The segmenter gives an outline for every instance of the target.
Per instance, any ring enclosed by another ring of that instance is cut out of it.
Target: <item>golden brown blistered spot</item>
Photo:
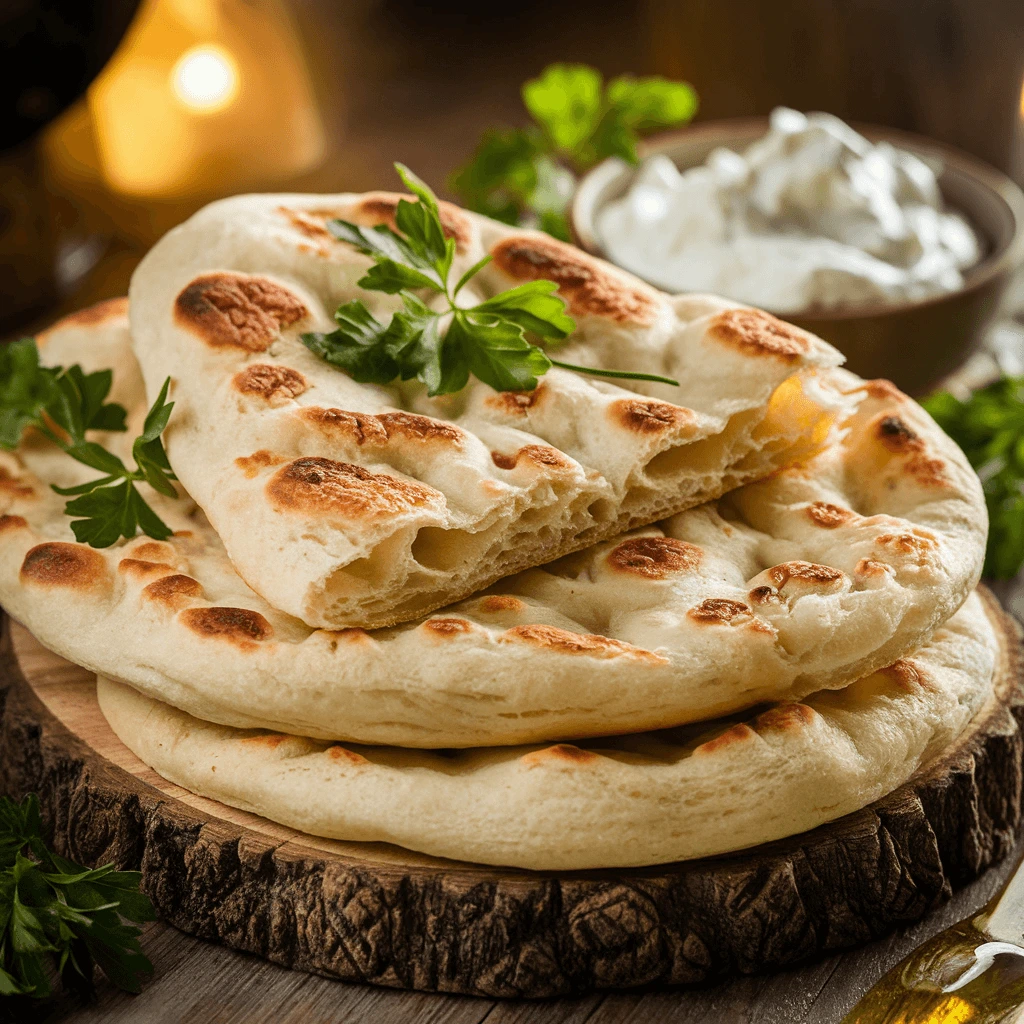
[[[507,414],[525,416],[528,410],[541,402],[547,393],[547,386],[541,382],[533,391],[514,391],[498,392],[487,396],[483,401],[486,406]]]
[[[511,278],[521,281],[544,279],[555,281],[572,314],[577,316],[594,315],[621,323],[650,324],[655,318],[659,304],[658,293],[642,285],[622,277],[606,264],[572,246],[549,237],[522,235],[501,240],[491,251],[494,265]]]
[[[501,469],[510,470],[514,469],[521,460],[544,468],[555,469],[566,469],[572,467],[572,462],[562,453],[553,447],[544,445],[527,445],[519,448],[512,456],[497,452],[491,452],[491,458],[495,465]]]
[[[862,558],[857,564],[854,571],[857,575],[865,577],[874,577],[888,575],[894,572],[893,568],[885,563],[880,561],[867,558]]]
[[[703,625],[716,625],[729,624],[737,619],[752,616],[751,609],[744,603],[728,599],[720,599],[710,598],[704,600],[699,604],[688,610],[687,615],[696,622]]]
[[[856,518],[856,512],[825,502],[816,501],[806,506],[805,513],[814,524],[825,529],[833,529],[841,526]]]
[[[923,486],[940,486],[945,484],[947,480],[945,463],[940,458],[930,458],[923,454],[915,454],[905,464],[905,471]]]
[[[627,654],[641,659],[664,662],[664,658],[651,652],[624,642],[598,635],[576,633],[548,625],[532,624],[513,627],[501,635],[501,641],[521,640],[548,649],[570,654],[588,655],[609,658]]]
[[[376,418],[385,432],[387,439],[397,436],[413,441],[442,441],[458,445],[464,442],[464,434],[461,429],[447,422],[429,417],[405,412],[379,413]]]
[[[650,579],[663,579],[672,574],[696,569],[702,560],[703,552],[700,547],[677,539],[667,537],[646,536],[627,539],[609,553],[607,561],[613,569],[638,575]]]
[[[107,582],[109,577],[106,559],[97,551],[84,545],[62,542],[45,542],[30,549],[25,556],[20,571],[21,582],[51,587],[66,587],[78,590],[91,590]]]
[[[145,540],[130,549],[131,557],[153,562],[166,561],[174,558],[176,554],[174,547],[164,542],[152,540]]]
[[[239,457],[233,460],[247,479],[254,479],[263,469],[284,463],[286,459],[265,449],[260,449],[249,456]]]
[[[799,703],[792,703],[780,705],[761,714],[755,720],[755,727],[759,730],[773,730],[782,731],[797,730],[811,724],[817,715],[809,706]]]
[[[301,373],[288,367],[270,364],[253,364],[234,376],[232,383],[235,389],[242,394],[261,398],[269,402],[280,402],[297,398],[308,389],[308,382]]]
[[[725,311],[716,315],[708,325],[707,332],[709,337],[735,348],[748,355],[779,358],[793,363],[809,350],[808,336],[800,329],[760,310],[747,308],[739,308]]]
[[[371,519],[392,516],[412,508],[433,504],[443,505],[445,499],[438,491],[418,482],[372,472],[361,467],[318,457],[308,457],[293,461],[277,472],[267,484],[266,491],[275,509],[317,516],[339,515],[351,518]]]
[[[335,760],[343,760],[355,765],[361,765],[369,763],[367,759],[361,755],[342,746],[336,745],[327,749],[327,753],[329,757]]]
[[[131,557],[127,557],[120,560],[117,568],[120,573],[136,580],[141,580],[157,576],[164,576],[176,573],[176,567],[166,563],[150,561]]]
[[[126,318],[128,314],[128,297],[119,297],[102,301],[66,316],[44,331],[36,334],[37,342],[44,345],[49,337],[65,328],[96,326],[113,320]]]
[[[395,217],[400,199],[412,200],[413,196],[386,192],[376,192],[366,194],[356,205],[349,210],[344,218],[359,224],[372,226],[386,224],[393,229],[397,227]],[[446,237],[455,239],[458,252],[464,252],[471,242],[472,234],[470,221],[459,207],[445,201],[440,201],[438,205],[441,224]],[[326,220],[339,215],[335,213],[323,218]],[[306,211],[315,215],[316,211]]]
[[[916,688],[929,688],[930,682],[926,674],[913,661],[906,659],[900,659],[879,671],[879,674],[890,680],[902,690],[913,693]]]
[[[726,730],[718,736],[699,745],[692,751],[692,756],[705,756],[756,738],[756,733],[750,727],[743,723],[739,723]]]
[[[288,737],[286,734],[268,733],[241,738],[240,742],[253,746],[259,746],[266,747],[273,750],[282,744]]]
[[[905,560],[922,567],[930,563],[939,546],[936,539],[919,531],[913,533],[887,534],[878,537],[874,540],[877,545],[896,553]]]
[[[874,424],[874,433],[884,448],[892,454],[909,456],[903,466],[903,472],[914,479],[923,486],[940,486],[946,482],[945,464],[941,459],[929,456],[926,452],[925,442],[899,417],[892,415],[881,415]]]
[[[692,425],[695,421],[695,417],[691,410],[663,402],[647,399],[619,399],[608,405],[608,414],[613,422],[634,433],[645,434],[663,433],[679,425]]]
[[[175,300],[174,317],[180,326],[196,334],[211,347],[234,347],[250,352],[264,352],[283,329],[305,318],[309,313],[300,300],[286,288],[266,278],[225,272],[200,276],[185,287]]]
[[[162,578],[150,583],[143,589],[142,594],[144,598],[166,605],[175,609],[180,609],[192,599],[201,598],[203,594],[203,587],[198,581],[186,575],[176,573]]]
[[[779,564],[767,570],[768,577],[776,588],[782,589],[790,580],[796,580],[810,585],[825,586],[843,579],[842,571],[827,566],[799,560]]]
[[[11,473],[5,468],[0,465],[0,492],[9,495],[13,498],[28,498],[33,496],[35,492],[33,487]]]
[[[28,523],[22,516],[5,514],[0,516],[0,533],[21,529],[28,528]]]
[[[434,618],[426,620],[423,624],[423,629],[437,636],[446,637],[471,632],[474,626],[468,620],[452,617],[446,618]]]
[[[865,381],[856,388],[850,390],[847,394],[863,391],[871,398],[882,401],[901,401],[907,398],[890,380],[879,378]]]
[[[226,641],[242,649],[252,649],[256,643],[269,639],[273,634],[273,628],[264,616],[257,612],[242,608],[213,606],[186,610],[180,614],[179,619],[190,630],[201,637]]]
[[[525,603],[518,598],[510,595],[493,595],[485,598],[481,601],[479,607],[481,611],[490,614],[495,614],[508,612],[517,613],[525,609]]]
[[[439,441],[460,446],[464,440],[464,433],[457,427],[443,421],[420,415],[402,412],[375,414],[352,412],[335,408],[306,407],[299,412],[300,417],[324,432],[353,441],[360,445],[367,443],[381,445],[397,435],[406,440],[425,442]]]
[[[561,762],[566,765],[583,765],[595,762],[599,759],[599,755],[572,745],[563,743],[531,752],[521,757],[521,762],[529,767]]]

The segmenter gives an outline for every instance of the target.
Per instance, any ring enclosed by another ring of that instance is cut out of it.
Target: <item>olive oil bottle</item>
[[[887,973],[844,1018],[844,1024],[1024,1024],[1024,864],[1019,864],[1007,885],[974,917],[954,925],[925,943]]]

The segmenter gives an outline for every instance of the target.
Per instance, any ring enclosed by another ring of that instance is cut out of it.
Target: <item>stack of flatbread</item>
[[[457,241],[456,275],[489,253],[494,259],[471,283],[477,302],[529,279],[554,279],[577,325],[561,359],[671,376],[681,383],[613,382],[553,368],[534,392],[497,392],[475,379],[458,394],[432,398],[415,382],[365,386],[310,354],[299,335],[331,328],[336,305],[358,298],[383,317],[396,307],[392,297],[358,287],[369,261],[326,230],[334,216],[366,225],[392,221],[398,196],[381,193],[360,196],[245,196],[212,204],[159,242],[134,274],[129,300],[111,302],[65,319],[39,339],[45,362],[115,370],[114,399],[129,407],[132,430],[96,438],[121,455],[167,376],[175,408],[164,441],[182,492],[176,501],[146,490],[146,498],[175,533],[164,542],[141,535],[100,551],[74,542],[63,500],[50,490],[96,476],[29,431],[18,453],[0,456],[0,600],[44,645],[98,674],[100,705],[114,731],[146,764],[183,787],[319,836],[393,843],[440,857],[545,870],[645,865],[732,851],[794,834],[863,807],[896,788],[955,741],[990,697],[1002,643],[991,606],[976,593],[988,526],[979,482],[962,454],[918,405],[885,381],[864,381],[839,368],[841,356],[824,342],[765,313],[709,296],[668,296],[566,244],[441,205],[445,231]]]

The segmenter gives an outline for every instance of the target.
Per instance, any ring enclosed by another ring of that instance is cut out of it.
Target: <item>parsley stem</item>
[[[678,387],[679,383],[677,380],[663,376],[638,372],[610,370],[580,366],[548,358],[554,366],[595,376],[649,381],[663,383]]]

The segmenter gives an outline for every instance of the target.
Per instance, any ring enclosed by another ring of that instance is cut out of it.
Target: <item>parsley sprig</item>
[[[87,991],[92,988],[94,964],[120,989],[138,993],[143,979],[154,971],[138,943],[139,929],[121,920],[139,923],[156,919],[150,900],[139,891],[140,872],[116,871],[112,863],[92,870],[54,854],[44,842],[38,800],[31,794],[20,805],[0,797],[0,995],[45,998],[51,991],[47,965],[50,961],[66,987]]]
[[[658,77],[620,76],[603,85],[601,74],[590,66],[574,64],[552,64],[522,87],[522,100],[534,123],[526,129],[502,129],[486,132],[469,162],[452,176],[451,187],[466,207],[511,224],[533,224],[563,240],[570,240],[566,211],[577,176],[608,156],[618,156],[634,165],[638,160],[637,143],[640,135],[689,122],[697,109],[697,96],[691,85]]]
[[[0,349],[0,448],[16,450],[26,428],[33,427],[77,461],[105,475],[69,489],[51,485],[56,493],[72,498],[64,507],[78,541],[99,548],[109,547],[121,537],[133,538],[139,529],[155,539],[165,540],[172,532],[142,497],[135,484],[143,480],[166,497],[177,498],[172,471],[160,438],[174,406],[166,401],[169,378],[147,415],[142,434],[135,439],[132,451],[136,469],[129,469],[120,458],[86,436],[92,430],[126,431],[126,410],[118,404],[105,402],[113,382],[111,369],[86,374],[77,364],[67,368],[41,366],[35,340],[27,337]]]
[[[922,404],[941,426],[962,448],[981,479],[989,513],[990,529],[984,571],[985,575],[1005,579],[1015,577],[1024,562],[1024,377],[1002,379],[977,391],[964,402],[947,392],[938,392],[926,398]]]
[[[458,293],[492,258],[487,255],[466,271],[452,288],[449,281],[455,254],[455,241],[444,236],[436,198],[431,190],[403,164],[395,164],[398,173],[418,201],[399,200],[396,212],[397,233],[385,224],[367,229],[341,219],[327,222],[332,233],[375,261],[358,283],[361,288],[400,296],[403,306],[386,325],[378,321],[362,301],[354,300],[340,306],[335,313],[336,329],[329,333],[303,333],[302,340],[315,355],[348,373],[356,382],[381,384],[416,378],[426,385],[430,396],[457,392],[466,386],[471,374],[499,391],[534,390],[540,377],[554,366],[603,377],[654,381],[676,385],[676,381],[658,375],[584,367],[555,360],[527,339],[527,332],[552,342],[564,339],[575,328],[553,281],[537,280],[515,287],[467,309],[456,304]],[[430,308],[416,292],[428,292],[441,297],[441,309]]]

